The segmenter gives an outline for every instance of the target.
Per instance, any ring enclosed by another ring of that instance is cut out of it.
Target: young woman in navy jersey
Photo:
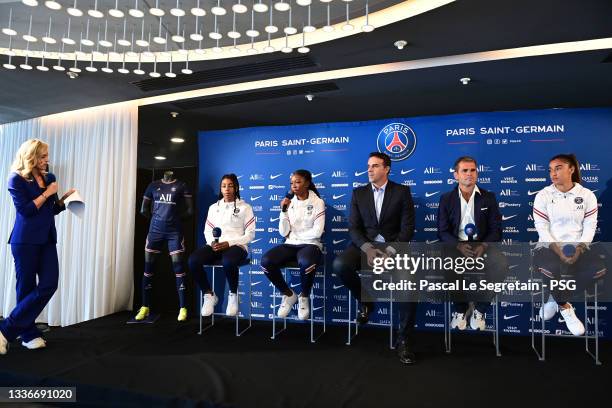
[[[311,173],[306,170],[296,170],[291,176],[291,193],[280,202],[281,210],[279,221],[279,233],[287,239],[284,244],[275,247],[266,252],[261,261],[261,265],[268,278],[282,294],[282,301],[277,314],[281,318],[286,317],[295,303],[299,300],[298,315],[299,320],[307,320],[310,314],[309,296],[314,282],[314,277],[317,266],[322,262],[322,250],[321,237],[324,231],[325,219],[325,205],[318,192],[313,182]],[[301,292],[299,296],[288,286],[281,273],[281,268],[288,263],[297,261],[299,266],[301,279]]]
[[[592,288],[595,281],[606,274],[606,269],[596,246],[591,245],[597,226],[598,203],[594,193],[581,185],[580,169],[576,157],[572,154],[558,154],[549,161],[549,172],[552,184],[544,188],[536,195],[533,207],[533,218],[539,237],[537,248],[534,257],[534,266],[548,279],[566,279],[565,275],[570,275],[570,279],[575,279],[577,284],[576,293],[583,293],[584,289]],[[568,291],[551,290],[550,297],[540,310],[540,317],[546,320],[553,318],[557,312],[561,314],[570,332],[577,336],[584,334],[584,325],[576,315],[573,306],[568,301],[569,295]]]
[[[237,296],[240,264],[248,257],[248,245],[255,237],[255,219],[251,205],[240,198],[238,177],[234,174],[227,174],[221,177],[219,199],[210,206],[205,224],[204,233],[207,244],[193,252],[189,259],[189,265],[192,275],[204,294],[204,300],[201,312],[202,316],[210,316],[213,312],[218,300],[211,286],[202,265],[211,264],[221,261],[229,286],[229,293],[226,311],[226,316],[235,316],[238,312],[239,305]],[[216,240],[212,233],[215,228],[220,228],[221,234]]]

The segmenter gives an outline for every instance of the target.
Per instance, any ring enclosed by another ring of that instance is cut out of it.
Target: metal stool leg
[[[500,348],[499,335],[499,299],[497,294],[496,294],[494,299],[495,303],[493,310],[494,310],[494,339],[493,339],[495,346],[496,352],[496,356],[499,357],[501,356]]]
[[[314,337],[314,301],[315,297],[314,295],[314,291],[311,291],[310,297],[311,301],[310,326],[310,339],[311,343],[315,343],[317,339],[325,333],[326,329],[325,313],[326,305],[326,291],[325,287],[326,281],[325,277],[326,273],[325,262],[323,265],[323,307],[322,305],[323,311],[323,329],[321,333]],[[315,273],[315,279],[316,277],[316,270],[312,273]]]
[[[452,341],[450,323],[451,307],[451,303],[447,296],[447,299],[443,302],[444,308],[444,317],[445,321],[444,325],[445,331],[445,352],[450,355],[452,348]]]
[[[199,317],[199,323],[200,329],[198,333],[200,335],[205,331],[214,326],[215,322],[214,321],[215,315],[214,310],[213,308],[213,313],[211,316],[211,323],[204,327],[203,326],[203,317],[201,313],[201,311],[203,304],[203,300],[204,294],[201,289],[200,292],[200,310],[198,311]],[[215,266],[212,266],[212,286],[213,292],[214,294],[215,284]],[[205,269],[203,273],[206,273]]]
[[[250,328],[252,327],[252,284],[251,265],[250,261],[251,257],[249,257],[249,262],[248,275],[249,279],[248,292],[248,309],[249,317],[248,315],[249,322],[247,327],[239,331],[239,316],[240,312],[236,313],[235,324],[236,336],[239,337]],[[239,293],[237,293],[238,299],[238,303],[240,306],[240,298]]]
[[[271,338],[272,339],[274,340],[280,333],[286,330],[287,326],[287,318],[283,318],[283,328],[277,332],[276,329],[276,296],[277,290],[276,292],[276,287],[274,287],[273,294],[273,311],[272,309],[273,330]],[[287,282],[287,268],[284,268],[285,281],[286,280]]]

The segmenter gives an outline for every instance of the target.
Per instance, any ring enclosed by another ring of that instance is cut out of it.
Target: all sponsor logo
[[[252,174],[249,176],[249,180],[254,181],[259,181],[264,180],[264,176],[261,174]]]
[[[431,167],[426,167],[423,172],[423,174],[440,174],[442,173],[440,168],[429,166]]]
[[[499,195],[505,197],[518,197],[519,195],[518,191],[509,189],[502,189]]]
[[[581,171],[599,171],[600,169],[599,165],[591,163],[581,163],[580,166],[579,165]]]
[[[530,163],[525,165],[525,171],[531,172],[535,172],[544,171],[546,170],[544,166],[536,163]]]
[[[348,178],[348,173],[344,171],[340,170],[335,170],[337,171],[333,171],[331,177],[334,178]]]

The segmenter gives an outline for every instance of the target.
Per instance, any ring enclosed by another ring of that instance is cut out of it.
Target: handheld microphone
[[[295,194],[291,192],[289,192],[285,195],[285,199],[286,198],[290,200],[294,198]],[[288,208],[288,205],[286,204],[282,206],[282,212],[286,212]]]
[[[222,232],[221,228],[217,227],[216,227],[212,229],[212,234],[214,238],[213,244],[214,243],[216,244],[219,243],[219,239],[222,234]]]
[[[576,252],[576,248],[574,245],[570,244],[567,244],[562,247],[562,252],[566,257],[570,258],[574,256]]]
[[[470,223],[465,226],[464,231],[466,235],[468,238],[468,242],[473,242],[474,240],[474,235],[478,234],[477,233],[477,228],[474,223]]]

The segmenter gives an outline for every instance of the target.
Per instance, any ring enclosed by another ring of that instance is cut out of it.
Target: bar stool
[[[501,356],[499,344],[499,299],[497,293],[491,303],[493,306],[493,327],[490,329],[486,328],[481,332],[489,332],[493,334],[493,344],[494,344],[497,358]],[[448,298],[444,302],[444,328],[445,348],[445,352],[450,354],[452,350],[452,340],[450,324],[451,308],[451,302]]]
[[[352,295],[350,291],[348,291],[348,320],[347,318],[348,327],[347,340],[345,344],[349,346],[351,345],[352,340],[358,333],[359,326],[356,319],[356,314],[354,319],[352,319]],[[388,326],[389,330],[389,347],[391,350],[395,349],[394,338],[393,315],[393,297],[391,291],[389,301],[389,324],[381,324],[384,326]],[[358,301],[359,300],[355,299],[355,311],[359,310],[358,309]],[[381,325],[377,323],[367,323],[373,325]],[[361,271],[357,271],[357,273],[361,276]],[[353,332],[353,324],[354,326],[354,335]]]
[[[324,255],[322,255],[322,261],[315,271],[315,279],[322,276],[323,286],[322,306],[315,308],[314,284],[310,296],[310,339],[311,343],[315,343],[317,339],[321,337],[326,332],[326,267],[324,259]],[[283,328],[277,331],[276,330],[276,304],[277,292],[276,287],[274,287],[273,294],[272,317],[272,334],[271,339],[274,340],[279,334],[287,329],[287,318],[283,318]],[[322,330],[315,338],[314,329],[314,312],[320,308],[323,310]],[[291,271],[299,271],[300,269],[297,262],[290,262],[283,267],[285,279],[290,284]],[[318,268],[322,267],[322,271]]]
[[[239,309],[235,317],[235,335],[240,336],[252,326],[252,321],[251,312],[252,308],[251,299],[251,283],[252,279],[251,274],[251,258],[249,256],[239,264],[239,269],[248,265],[248,277],[249,283],[248,290],[249,306],[248,319],[249,321],[248,326],[241,330],[239,326],[239,319],[240,311]],[[203,302],[204,293],[200,290],[199,313],[199,330],[198,334],[201,335],[206,330],[214,326],[215,322],[215,315],[225,316],[225,313],[215,312],[211,315],[211,323],[204,327],[203,326],[203,317],[201,313]],[[214,292],[215,286],[215,271],[219,268],[223,269],[223,265],[219,262],[213,264],[203,265],[204,273],[206,273],[206,268],[212,268],[212,287]],[[238,298],[238,304],[240,307],[240,288],[239,286],[236,294]]]
[[[588,294],[587,288],[584,292],[584,305],[585,315],[584,319],[585,333],[581,336],[576,336],[569,334],[546,333],[545,326],[545,320],[538,315],[537,318],[541,320],[541,352],[536,345],[536,335],[535,322],[536,318],[534,300],[537,294],[531,291],[531,326],[532,348],[537,356],[539,361],[545,361],[546,357],[546,337],[571,338],[585,339],[585,352],[592,357],[596,365],[603,365],[599,358],[599,326],[598,322],[599,318],[598,309],[598,286],[603,282],[600,280],[596,280],[593,285],[593,295]],[[594,318],[594,334],[589,336],[588,298],[593,298]],[[533,251],[531,251],[531,277],[533,282],[540,282],[541,288],[544,281],[542,278],[534,278]],[[546,303],[544,290],[541,290],[540,308]],[[573,275],[561,275],[561,279],[571,279]],[[590,340],[594,340],[594,353],[590,347]]]

